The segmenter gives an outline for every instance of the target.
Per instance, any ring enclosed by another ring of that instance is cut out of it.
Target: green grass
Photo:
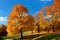
[[[60,34],[44,34],[46,35],[42,35],[38,37],[31,39],[34,40],[60,40]]]
[[[5,36],[7,35],[3,36],[0,36],[0,38],[7,39],[16,39],[21,37],[20,34],[16,35],[16,34],[10,37]],[[34,34],[24,32],[23,35],[23,36],[34,35]]]
[[[23,33],[24,38],[32,40],[60,40],[60,34],[33,34],[29,33],[31,34],[27,33]],[[0,38],[7,39],[16,39],[20,38],[20,35],[14,35],[10,37],[4,36],[0,36]]]
[[[6,35],[4,36],[0,36],[1,38],[6,39],[11,39],[12,37],[12,39],[16,38],[20,38],[20,35],[14,35],[10,37],[7,37]]]

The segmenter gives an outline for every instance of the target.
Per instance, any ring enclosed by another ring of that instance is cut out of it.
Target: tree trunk
[[[33,35],[33,30],[31,30],[31,31]]]
[[[53,25],[52,30],[53,28],[53,32],[55,32],[55,27]]]
[[[47,32],[51,31],[50,30],[50,28],[48,28]]]
[[[40,31],[40,29],[38,25],[38,34]]]
[[[20,40],[23,40],[23,32],[21,28],[20,34],[21,32],[21,36]]]

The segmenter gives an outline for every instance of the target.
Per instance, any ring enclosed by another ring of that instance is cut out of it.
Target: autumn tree
[[[34,22],[34,17],[29,15],[27,10],[24,6],[20,5],[18,5],[14,6],[14,7],[11,14],[9,15],[8,20],[7,26],[9,26],[7,28],[8,36],[11,36],[15,34],[19,34],[20,33],[21,34],[21,38],[23,38],[23,31],[27,30],[28,32],[29,28],[32,32],[33,34],[33,29],[35,25]]]
[[[57,23],[57,16],[60,15],[60,7],[59,3],[60,5],[60,0],[54,0],[53,4],[50,6],[48,6],[44,9],[46,9],[46,14],[48,15],[52,15],[52,23],[53,27],[52,28],[54,32],[55,28],[56,30],[57,24],[54,23]]]
[[[8,22],[7,22],[7,32],[9,33],[7,34],[9,36],[13,35],[13,34],[17,34],[21,32],[19,31],[20,29],[19,28],[20,26],[18,27],[18,25],[20,25],[20,23],[23,23],[19,21],[23,20],[23,17],[22,16],[24,16],[24,15],[27,16],[28,15],[28,12],[27,9],[23,5],[16,5],[13,7],[11,14],[9,15],[9,17],[8,17]],[[26,14],[26,15],[25,14]],[[20,23],[19,23],[20,22]]]
[[[41,31],[41,29],[43,29],[43,26],[41,25],[42,24],[41,22],[43,22],[42,20],[43,20],[44,12],[45,11],[45,8],[42,8],[41,11],[36,13],[36,15],[35,15],[35,21],[37,26],[37,31],[38,31],[38,34]],[[41,23],[41,24],[40,23]]]
[[[35,24],[37,25],[37,30],[39,34],[40,31],[40,27],[39,23]]]
[[[60,1],[58,0],[54,0],[54,3],[50,6],[45,7],[41,9],[40,13],[38,13],[38,15],[41,14],[42,12],[43,16],[40,15],[40,19],[42,19],[40,21],[44,19],[45,20],[45,18],[43,18],[43,17],[46,12],[46,15],[52,15],[52,19],[51,23],[52,23],[53,27],[52,28],[54,31],[55,27],[54,29],[55,24],[54,23],[56,22],[52,22],[52,21],[56,21],[54,20],[58,21],[56,20],[57,14],[58,16],[60,12],[59,11],[60,8],[58,7],[60,7],[59,4]],[[40,24],[42,26],[44,24],[42,22],[44,21],[40,22],[42,23],[42,25]],[[46,24],[47,22],[44,23]],[[44,11],[45,9],[45,13]],[[49,23],[48,22],[48,24],[49,24]],[[45,26],[46,26],[46,25],[45,25]]]
[[[6,35],[7,34],[6,29],[6,25],[2,24],[0,26],[0,35]]]

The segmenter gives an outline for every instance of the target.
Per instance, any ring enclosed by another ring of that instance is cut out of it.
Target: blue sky
[[[53,2],[53,0],[0,0],[0,24],[6,24],[8,22],[6,21],[8,17],[12,10],[13,6],[17,4],[21,4],[25,6],[28,10],[30,15],[34,15],[36,12],[40,11],[42,7],[48,6],[52,4]]]

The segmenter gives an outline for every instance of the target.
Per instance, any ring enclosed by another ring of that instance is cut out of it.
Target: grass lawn
[[[14,35],[10,37],[5,36],[7,35],[3,36],[0,36],[0,38],[5,39],[16,39],[20,38],[20,34],[18,35]],[[26,37],[32,35],[30,36],[36,35],[28,32],[24,32],[23,35],[25,39]]]
[[[27,40],[60,40],[60,34],[33,34],[25,32],[23,34],[23,38]],[[16,39],[20,38],[20,35],[14,35],[10,37],[4,36],[0,36],[0,38],[7,39]]]
[[[60,40],[60,34],[44,34],[46,35],[42,35],[32,39],[33,40]]]

